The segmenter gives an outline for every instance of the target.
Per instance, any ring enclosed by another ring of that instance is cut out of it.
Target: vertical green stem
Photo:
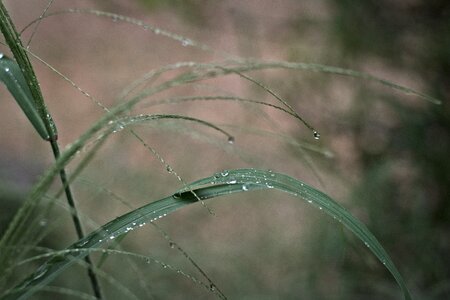
[[[28,56],[25,50],[15,27],[2,1],[0,0],[0,28],[10,49],[14,56],[16,61],[20,67],[24,77],[30,90],[37,110],[45,125],[46,129],[49,134],[49,141],[56,161],[60,157],[60,152],[57,140],[57,132],[56,127],[47,109],[35,74]],[[71,210],[71,213],[78,239],[82,239],[84,235],[81,223],[71,190],[68,182],[66,173],[64,167],[60,171],[60,178],[64,188],[67,200]],[[99,283],[93,268],[92,262],[89,256],[85,256],[85,260],[88,265],[88,275],[95,295],[98,299],[102,299],[102,295]]]
[[[60,178],[63,185],[67,200],[71,210],[72,219],[73,221],[78,238],[81,239],[84,237],[84,234],[81,223],[73,196],[67,177],[64,167],[60,172]],[[99,283],[95,273],[93,269],[93,265],[90,256],[85,256],[84,260],[88,265],[88,274],[94,294],[98,299],[102,299],[102,295]],[[50,140],[51,145],[55,159],[56,160],[60,157],[60,152],[58,144],[56,140]]]

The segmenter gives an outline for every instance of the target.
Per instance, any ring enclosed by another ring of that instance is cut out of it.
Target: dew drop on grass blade
[[[393,275],[403,294],[404,300],[410,300],[411,296],[400,273],[387,253],[375,237],[364,224],[350,214],[345,208],[325,194],[303,182],[289,176],[271,171],[252,169],[237,169],[224,171],[192,183],[172,195],[150,203],[121,216],[106,224],[72,245],[67,249],[79,249],[82,244],[83,249],[97,248],[108,242],[111,236],[118,237],[128,232],[131,228],[136,229],[147,222],[153,222],[181,208],[191,204],[198,203],[198,198],[205,200],[234,193],[266,189],[275,190],[288,193],[313,205],[342,223],[348,229],[356,235]],[[49,283],[63,271],[80,259],[87,255],[89,251],[81,251],[79,252],[59,256],[46,262],[33,274],[26,279],[13,290],[6,294],[4,299],[19,299],[29,296]]]

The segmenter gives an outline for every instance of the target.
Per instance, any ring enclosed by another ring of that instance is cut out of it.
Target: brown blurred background
[[[205,52],[135,26],[111,19],[81,14],[66,14],[42,19],[30,45],[30,49],[108,107],[118,104],[121,91],[130,83],[152,69],[181,61],[211,62],[224,60],[223,52],[236,56],[326,64],[363,71],[430,94],[444,102],[438,106],[370,82],[315,73],[276,70],[250,73],[283,97],[322,134],[316,142],[310,130],[292,118],[264,107],[217,101],[153,106],[139,105],[133,113],[174,113],[200,118],[221,125],[235,136],[236,143],[230,145],[224,137],[209,129],[179,121],[162,121],[135,129],[188,182],[213,174],[219,170],[246,167],[269,169],[286,173],[322,190],[347,207],[368,226],[393,258],[416,299],[448,299],[450,295],[449,259],[450,185],[449,127],[450,65],[450,5],[448,1],[341,0],[299,1],[233,1],[179,0],[87,1],[54,1],[48,12],[71,8],[90,8],[123,14],[208,45],[218,51]],[[238,195],[213,200],[208,204],[218,215],[213,217],[200,205],[194,205],[173,214],[159,223],[203,268],[229,299],[399,299],[399,292],[394,280],[362,244],[330,218],[292,197],[273,191]],[[110,139],[73,186],[88,232],[130,209],[104,191],[113,191],[135,208],[172,193],[183,185],[141,144],[124,131]],[[0,91],[0,232],[4,231],[10,219],[38,178],[52,162],[50,148],[36,134],[4,87]],[[33,62],[45,99],[58,127],[61,147],[75,140],[104,113],[102,109],[34,58]],[[157,265],[139,266],[139,275],[123,257],[110,257],[103,269],[142,299],[209,299],[215,296],[192,282]],[[122,244],[124,249],[150,255],[199,277],[183,256],[169,246],[153,227],[149,226],[128,235]],[[229,76],[182,89],[176,89],[164,94],[177,96],[228,94],[276,103],[266,92],[237,76]],[[40,16],[49,1],[4,1],[18,30]],[[50,231],[42,245],[60,250],[76,240],[68,213],[61,209],[57,212],[61,225],[58,231]],[[75,267],[52,283],[89,293],[90,289],[82,268]],[[102,278],[102,284],[108,299],[125,299],[119,288]],[[43,228],[54,221],[53,217],[41,222]],[[32,27],[23,34],[25,42],[31,35]],[[36,296],[46,300],[51,294],[43,292]],[[8,53],[8,48],[2,45],[0,51]],[[72,297],[58,294],[59,299]]]

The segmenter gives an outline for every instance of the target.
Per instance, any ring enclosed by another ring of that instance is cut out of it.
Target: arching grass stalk
[[[253,169],[237,169],[235,170],[227,170],[199,180],[190,184],[187,188],[182,189],[172,195],[150,203],[116,218],[67,248],[68,253],[57,253],[20,284],[3,295],[5,299],[25,299],[44,287],[65,270],[84,257],[93,249],[97,249],[132,230],[140,228],[147,223],[156,221],[177,210],[197,202],[196,198],[190,190],[194,189],[197,196],[204,200],[232,194],[260,190],[276,190],[287,193],[304,200],[330,216],[343,225],[364,243],[367,247],[389,271],[396,281],[401,290],[405,300],[410,300],[411,296],[401,275],[388,254],[375,237],[364,224],[354,217],[343,207],[327,195],[310,186],[303,182],[286,175],[269,171]],[[217,291],[211,286],[210,291],[216,295]]]
[[[280,68],[281,69],[304,70],[358,78],[377,82],[402,92],[411,93],[436,103],[435,99],[402,86],[364,73],[338,68],[314,64],[279,62],[267,62],[252,60],[238,60],[212,64],[201,64],[193,62],[178,63],[160,68],[149,73],[140,82],[148,84],[153,82],[163,72],[187,67],[191,70],[158,85],[146,88],[138,95],[133,97],[129,100],[122,99],[126,102],[107,110],[102,104],[78,88],[82,93],[108,112],[77,140],[59,155],[59,150],[56,140],[56,133],[46,109],[33,72],[29,74],[25,71],[31,68],[24,48],[15,44],[19,41],[17,36],[8,42],[18,62],[20,61],[20,55],[24,55],[25,62],[18,64],[23,68],[21,72],[28,76],[32,73],[31,82],[28,77],[26,82],[30,84],[30,89],[39,96],[30,97],[37,102],[36,106],[48,132],[53,134],[49,138],[57,161],[36,186],[23,208],[10,226],[2,241],[0,246],[13,245],[15,241],[24,242],[29,242],[23,233],[27,233],[29,237],[34,229],[27,228],[29,221],[25,220],[31,217],[33,210],[45,193],[54,177],[59,173],[64,187],[68,189],[70,194],[69,181],[67,181],[64,170],[65,167],[80,149],[98,133],[111,125],[117,125],[118,130],[122,125],[128,125],[121,116],[146,98],[174,87],[195,83],[205,79],[234,74],[257,84],[281,102],[286,108],[259,101],[254,103],[278,109],[295,117],[299,115],[292,111],[286,101],[279,97],[269,88],[243,73],[259,70]],[[193,203],[197,200],[203,201],[210,197],[234,192],[238,192],[256,189],[260,187],[270,189],[278,182],[270,182],[264,187],[260,186],[258,182],[252,181],[253,171],[242,174],[237,170],[234,175],[244,175],[248,180],[236,184],[230,177],[224,178],[223,186],[201,187],[197,189],[197,185],[186,185],[184,190],[169,197],[165,202],[170,205],[173,200],[180,208],[183,201]],[[31,293],[33,289],[41,289],[44,285],[43,276],[49,276],[44,280],[50,280],[71,263],[73,258],[68,256],[65,263],[47,265],[48,268],[40,268],[29,281],[18,286],[18,290],[10,290],[10,296],[17,295],[24,295]],[[371,236],[366,234],[364,228],[353,222],[354,220],[350,218],[345,219],[346,213],[340,215],[347,221],[349,228],[373,249],[377,249],[375,254],[392,273],[405,293],[405,299],[410,298],[406,288],[398,273],[382,250],[371,240]],[[129,119],[130,125],[143,122],[155,118],[155,116],[141,116],[134,119]],[[10,258],[13,258],[14,253],[5,251],[0,259],[0,266]],[[293,194],[292,187],[287,187],[282,184],[278,186],[283,190]],[[143,145],[151,151],[155,151],[142,140],[136,136]],[[131,96],[128,92],[133,92],[136,85],[132,86],[124,95]],[[167,36],[173,39],[184,42],[179,36]],[[150,216],[148,220],[159,218],[163,214]],[[143,211],[136,211],[135,216],[143,217]],[[124,233],[119,230],[116,235],[111,235],[114,239]],[[87,256],[89,250],[84,254],[74,259],[81,259]],[[87,245],[92,249],[95,245],[83,244],[82,250]],[[201,193],[198,198],[194,199],[197,192]],[[189,40],[191,47],[197,45]],[[115,15],[109,14],[107,16],[114,19]],[[194,121],[191,117],[183,120]],[[99,231],[94,237],[100,237]],[[69,82],[77,88],[71,81],[65,78]],[[79,171],[84,167],[81,163]],[[309,190],[314,196],[316,192]],[[267,178],[273,174],[266,174]],[[280,176],[280,183],[284,183]],[[210,177],[207,182],[212,182]],[[178,115],[176,119],[182,119]],[[29,66],[25,65],[28,60]],[[154,152],[155,156],[160,155]],[[78,171],[74,173],[76,177]],[[87,240],[79,239],[84,242]],[[17,56],[14,51],[18,52]]]
[[[240,72],[246,72],[254,70],[259,70],[263,68],[277,68],[315,71],[338,74],[342,73],[321,68],[316,69],[310,65],[282,62],[276,62],[256,64],[250,61],[244,61],[234,66],[224,65],[226,71],[222,68],[217,68],[215,64],[200,64],[192,62],[184,63],[179,63],[163,67],[146,74],[145,80],[149,80],[166,71],[186,67],[195,68],[195,70],[184,73],[170,80],[153,87],[147,88],[138,95],[112,108],[76,140],[68,146],[54,165],[50,168],[42,179],[35,187],[6,232],[2,239],[2,246],[15,244],[16,245],[22,245],[25,243],[29,244],[30,231],[34,231],[27,224],[33,210],[35,206],[39,204],[41,198],[50,185],[54,178],[72,159],[78,150],[83,148],[85,144],[101,131],[108,126],[109,122],[114,120],[125,112],[129,111],[137,104],[145,99],[161,92],[175,87],[198,82],[205,79],[232,74],[234,69]],[[16,255],[5,250],[0,260],[0,266],[4,265],[8,259],[17,259]],[[417,92],[413,91],[416,95],[420,96]],[[358,78],[362,78],[354,74]]]
[[[38,82],[30,61],[12,21],[4,5],[0,1],[0,28],[11,51],[19,67],[17,71],[22,73],[31,96],[31,99],[16,99],[20,105],[20,101],[25,101],[34,102],[33,107],[43,122],[46,130],[48,134],[43,137],[50,142],[50,143],[55,160],[58,160],[60,156],[59,146],[57,142],[57,130],[52,118],[46,107]],[[83,238],[84,235],[81,223],[70,187],[67,181],[67,177],[65,169],[61,167],[59,174],[66,196],[69,205],[72,211],[72,217],[76,232],[79,239]],[[88,270],[88,274],[95,296],[99,299],[103,299],[98,280],[92,268],[92,263],[88,255],[84,259],[89,266]],[[22,87],[28,92],[27,87]],[[33,123],[33,118],[29,120]],[[3,241],[8,239],[2,239]]]
[[[348,75],[349,70],[339,69],[323,66],[297,63],[279,62],[272,62],[268,63],[251,61],[244,61],[240,62],[235,62],[234,67],[229,65],[219,68],[214,64],[199,64],[191,62],[187,63],[179,63],[156,70],[147,74],[146,79],[150,79],[165,71],[175,69],[182,67],[195,67],[195,71],[185,73],[169,81],[163,83],[158,86],[147,89],[139,95],[124,103],[113,108],[90,129],[71,145],[63,155],[64,157],[54,167],[51,171],[52,175],[56,175],[68,162],[75,152],[81,148],[83,144],[110,121],[115,119],[120,114],[130,109],[145,98],[170,88],[198,81],[209,78],[235,73],[232,71],[244,72],[263,69],[276,68],[306,70],[337,74],[344,75]],[[48,185],[52,178],[50,175],[36,190],[40,189],[44,190],[44,186]],[[419,96],[424,96],[419,93],[401,87],[400,91],[414,93]],[[363,79],[367,79],[367,74],[364,76],[352,73],[351,76]],[[393,87],[391,83],[389,86]]]

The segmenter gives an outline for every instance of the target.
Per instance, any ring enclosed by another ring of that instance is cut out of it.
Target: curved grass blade
[[[56,126],[46,107],[38,81],[26,51],[11,19],[3,3],[0,0],[0,29],[5,39],[6,43],[9,47],[19,67],[19,71],[23,76],[25,84],[29,89],[29,91],[32,96],[31,98],[34,103],[34,107],[45,125],[46,131],[49,135],[48,141],[56,141],[58,136]],[[47,139],[45,134],[42,138]]]
[[[50,136],[48,133],[44,123],[37,110],[30,90],[17,63],[5,55],[0,53],[0,81],[2,81],[10,92],[40,136],[45,140],[49,140]]]
[[[279,68],[310,71],[345,76],[376,82],[383,85],[406,94],[410,94],[437,105],[442,104],[442,101],[436,98],[408,87],[396,83],[392,81],[383,79],[368,73],[337,67],[326,65],[310,63],[279,61],[269,62],[271,61],[258,61],[254,60],[252,61],[237,61],[238,67],[228,69],[234,72],[245,72],[250,70],[271,69]],[[223,65],[218,67],[223,69]]]
[[[121,216],[103,226],[69,247],[68,249],[84,249],[88,250],[60,255],[49,260],[40,267],[30,276],[15,288],[4,295],[4,299],[25,299],[50,282],[64,270],[88,254],[90,248],[96,248],[136,228],[141,227],[148,222],[153,222],[180,208],[197,202],[198,198],[205,200],[228,194],[265,189],[276,189],[303,199],[317,207],[339,221],[357,236],[363,242],[391,273],[402,291],[404,299],[409,300],[411,297],[402,277],[389,256],[367,227],[355,218],[343,207],[325,194],[292,177],[270,171],[251,169],[237,169],[239,170],[224,171],[213,176],[202,179],[191,184],[172,195],[146,205]]]
[[[146,23],[141,20],[126,16],[110,12],[102,11],[93,9],[73,8],[64,10],[56,11],[46,14],[46,15],[32,21],[21,30],[20,34],[21,34],[34,24],[41,21],[46,18],[59,15],[66,14],[84,14],[93,15],[99,17],[109,18],[115,22],[118,21],[128,23],[143,28],[144,30],[152,32],[156,35],[164,36],[164,37],[180,42],[182,46],[186,47],[187,46],[194,47],[206,51],[212,52],[215,51],[208,46],[200,43],[191,39],[169,31],[162,29]]]
[[[165,119],[182,120],[197,123],[204,126],[209,127],[223,134],[227,137],[228,141],[229,141],[235,138],[231,134],[219,127],[209,122],[196,118],[181,115],[167,114],[156,114],[150,115],[140,114],[140,115],[128,117],[125,117],[112,121],[112,124],[117,124],[113,132],[116,132],[123,129],[127,126],[147,122],[157,120]]]
[[[229,66],[226,67],[226,72],[222,69],[216,68],[214,64],[198,64],[192,63],[180,63],[164,67],[147,74],[146,79],[151,78],[160,73],[180,67],[195,67],[195,72],[189,72],[184,75],[162,83],[154,87],[146,89],[145,91],[129,100],[110,109],[94,124],[76,140],[72,144],[68,145],[66,149],[60,156],[54,165],[50,168],[42,179],[35,187],[27,200],[16,215],[5,233],[0,240],[0,246],[4,249],[10,249],[5,247],[12,245],[22,245],[29,244],[32,233],[30,222],[32,214],[40,202],[44,194],[50,186],[54,177],[72,160],[78,150],[82,149],[86,143],[100,131],[109,126],[108,123],[124,113],[146,98],[172,88],[209,78],[231,74],[233,69]],[[262,65],[249,62],[242,62],[240,66],[234,67],[240,72],[244,72],[266,68],[307,69],[307,66],[296,64],[292,66],[285,63]],[[0,259],[0,266],[6,266],[10,264],[10,261],[17,259],[17,254],[9,250],[3,250]],[[139,140],[146,146],[144,140]],[[149,149],[153,153],[154,149]]]
[[[15,265],[16,267],[34,262],[46,258],[54,257],[71,253],[82,252],[99,253],[124,257],[136,260],[143,261],[147,264],[152,263],[161,267],[172,271],[209,290],[211,289],[211,285],[201,280],[193,275],[187,273],[175,266],[168,264],[161,260],[154,257],[133,252],[115,249],[93,248],[86,249],[82,248],[78,248],[76,249],[68,249],[56,251],[52,250],[42,254],[31,257],[19,262]],[[119,281],[110,275],[105,271],[100,271],[99,274],[111,285],[123,293],[127,295],[127,299],[137,299],[137,297],[125,286]],[[77,261],[82,266],[86,266],[85,261]],[[39,289],[39,291],[45,290],[48,286],[46,286]],[[226,297],[222,297],[222,299],[226,299]]]
[[[421,98],[434,104],[442,104],[441,100],[426,94],[398,84],[394,82],[377,77],[367,73],[331,66],[313,63],[279,62],[272,62],[252,60],[234,60],[234,63],[247,65],[251,66],[250,70],[254,70],[272,68],[281,68],[303,70],[341,75],[377,82],[389,87],[407,94],[412,94]],[[140,20],[112,13],[90,9],[85,9],[73,8],[65,10],[53,12],[34,20],[23,29],[21,33],[34,24],[42,21],[42,19],[61,14],[71,14],[75,13],[82,14],[89,14],[101,17],[106,17],[116,21],[120,21],[136,25],[152,32],[157,35],[161,35],[179,42],[184,46],[190,46],[205,51],[217,53],[221,53],[225,57],[232,60],[234,56],[224,52],[213,49],[208,46],[191,39],[147,24]],[[249,70],[248,66],[243,68],[237,68],[229,69],[232,73],[236,73],[253,82],[253,79],[241,73]],[[230,68],[224,64],[216,65],[217,68]],[[314,136],[321,137],[318,133]]]

